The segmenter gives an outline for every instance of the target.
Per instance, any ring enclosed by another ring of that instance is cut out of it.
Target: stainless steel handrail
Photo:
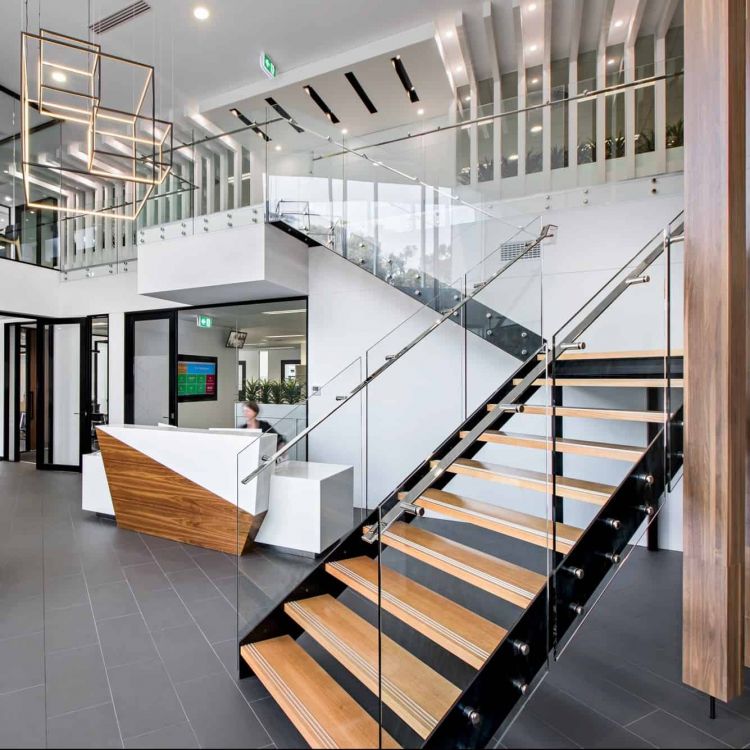
[[[370,375],[352,389],[333,409],[307,428],[254,470],[250,474],[240,481],[243,485],[249,483],[268,465],[276,461],[298,442],[304,438],[319,425],[325,421],[335,412],[341,408],[357,394],[365,388],[376,378],[393,365],[437,328],[478,295],[508,269],[531,251],[540,245],[542,241],[553,234],[554,225],[544,225],[539,235],[534,239],[527,242],[524,250],[505,264],[491,275],[488,279],[475,287],[472,292],[443,314],[437,320],[394,355],[388,355],[385,362]]]

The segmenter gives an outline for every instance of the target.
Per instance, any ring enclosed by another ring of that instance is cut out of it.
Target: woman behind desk
[[[259,411],[259,405],[254,401],[246,401],[243,405],[243,414],[246,420],[246,424],[242,426],[243,428],[260,430],[264,433],[269,433],[277,436],[277,450],[287,444],[283,437],[272,427],[270,423],[264,420],[258,419]]]

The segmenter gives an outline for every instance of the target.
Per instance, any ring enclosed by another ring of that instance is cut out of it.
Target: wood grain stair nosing
[[[412,540],[391,532],[392,527],[383,534],[384,540],[392,539],[401,545],[420,552],[424,555],[444,563],[449,566],[481,579],[492,585],[521,597],[529,601],[534,598],[537,592],[533,592],[515,584],[505,581],[483,571],[443,554]]]
[[[551,477],[545,478],[544,474],[527,470],[520,470],[510,467],[487,464],[493,468],[471,465],[485,463],[471,459],[458,459],[445,468],[446,472],[510,484],[517,483],[517,486],[535,491],[546,492],[551,485]],[[556,482],[556,495],[591,503],[597,505],[603,505],[615,490],[616,486],[601,485],[601,490],[576,485],[582,483],[586,485],[597,485],[601,483],[593,483],[558,475]],[[429,463],[433,468],[440,462],[433,460]],[[529,476],[532,474],[539,474],[539,476]]]
[[[561,377],[556,379],[546,378],[540,378],[533,381],[530,385],[539,386],[545,386],[549,385],[573,387],[600,387],[615,388],[622,387],[645,388],[667,388],[667,382],[666,378],[617,378],[591,377],[585,378]],[[669,385],[674,388],[684,388],[683,378],[672,378]],[[513,385],[518,385],[523,382],[523,378],[513,378]]]
[[[446,640],[456,643],[476,657],[482,663],[489,657],[490,652],[421,611],[416,609],[383,588],[380,593],[381,599],[408,613],[416,620],[420,621],[430,628],[443,635]],[[356,580],[361,587],[370,591],[377,596],[377,587],[354,571],[338,562],[326,564],[339,571],[346,576]]]
[[[667,417],[664,412],[582,407],[576,407],[558,406],[553,408],[547,405],[540,405],[526,404],[524,408],[524,414],[531,415],[553,416],[576,418],[600,419],[618,421],[639,421],[653,423],[663,423]],[[488,404],[487,410],[491,411],[496,408],[496,404]]]
[[[294,691],[290,689],[286,683],[277,673],[273,667],[253,643],[243,646],[242,651],[246,650],[251,653],[263,670],[265,676],[285,698],[306,722],[309,728],[320,740],[321,746],[328,748],[338,748],[337,743],[298,697]]]
[[[440,506],[462,515],[471,516],[483,519],[491,523],[510,527],[530,535],[537,536],[541,539],[549,539],[551,535],[542,530],[523,525],[522,523],[509,520],[501,520],[491,515],[472,509],[459,508],[443,500],[430,496],[423,495],[415,500],[415,504],[419,505],[422,500],[432,505]],[[555,535],[556,539],[565,543],[571,546],[576,543],[577,539],[570,539],[557,532]]]
[[[375,685],[381,684],[384,693],[390,693],[402,704],[407,707],[420,722],[431,730],[440,720],[442,716],[434,716],[426,709],[405,692],[385,674],[380,674],[380,680],[377,668],[364,659],[358,651],[340,638],[330,630],[324,621],[304,605],[305,600],[298,600],[285,603],[285,608],[294,619],[313,637],[317,634],[323,640],[329,642],[334,649],[351,661],[366,679],[370,680]],[[419,728],[411,725],[418,734],[422,734]],[[383,642],[391,640],[386,636],[382,636]],[[338,656],[333,651],[331,655]]]

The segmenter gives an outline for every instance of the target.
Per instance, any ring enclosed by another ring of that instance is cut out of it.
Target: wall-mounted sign
[[[266,75],[270,78],[275,78],[277,73],[277,69],[275,64],[268,55],[263,51],[260,56],[260,64],[261,68]]]
[[[211,328],[212,326],[213,320],[210,316],[206,315],[199,314],[197,317],[197,327],[202,328]]]

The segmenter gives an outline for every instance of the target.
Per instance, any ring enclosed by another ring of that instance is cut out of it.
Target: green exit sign
[[[212,326],[213,320],[210,316],[206,315],[197,315],[197,326],[200,328],[211,328]]]
[[[260,56],[260,62],[261,68],[266,75],[270,78],[275,78],[277,73],[277,69],[275,64],[269,56],[264,52]]]

